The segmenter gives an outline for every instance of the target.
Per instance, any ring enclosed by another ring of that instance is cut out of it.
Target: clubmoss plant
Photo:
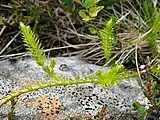
[[[112,54],[113,56],[112,51],[114,49],[112,49],[116,42],[115,35],[116,30],[115,29],[117,25],[117,18],[115,16],[111,16],[109,20],[105,22],[105,25],[103,29],[101,29],[97,27],[93,26],[89,28],[89,30],[91,33],[92,34],[97,34],[99,36],[102,49],[103,49],[103,55],[106,59],[107,61],[110,60],[111,56]]]
[[[120,80],[130,78],[128,77],[133,77],[138,75],[136,73],[132,74],[130,74],[126,71],[124,70],[122,66],[116,66],[111,69],[107,71],[102,72],[101,70],[98,70],[96,75],[93,75],[89,78],[85,78],[82,80],[78,79],[78,76],[75,80],[67,78],[68,79],[66,79],[62,77],[55,74],[53,69],[56,61],[52,60],[49,65],[46,65],[45,62],[45,55],[42,49],[38,39],[34,33],[30,28],[29,26],[26,26],[22,23],[20,23],[21,32],[23,36],[25,44],[28,48],[28,49],[32,54],[33,57],[36,61],[38,65],[42,67],[42,68],[53,80],[53,82],[45,83],[41,83],[27,87],[23,88],[19,90],[13,91],[12,92],[10,95],[6,96],[2,99],[0,101],[0,107],[1,107],[6,103],[10,101],[12,101],[16,98],[21,95],[29,92],[34,91],[45,88],[57,86],[63,86],[76,84],[95,83],[99,84],[102,86],[106,87],[113,86],[118,84]],[[13,105],[12,106],[13,108]]]
[[[112,45],[115,38],[113,37],[115,37],[114,32],[114,27],[116,24],[116,18],[112,17],[114,18],[111,18],[108,22],[107,21],[105,26],[104,29],[100,30],[99,31],[99,35],[102,40],[101,42],[104,53],[104,56],[108,61],[111,55]]]
[[[118,21],[118,26],[116,30],[117,32],[116,36],[115,41],[116,42],[112,43],[112,49],[114,45],[114,48],[111,53],[111,57],[113,57],[106,63],[108,64],[112,61],[117,61],[115,62],[119,64],[123,64],[127,67],[133,69],[135,64],[135,52],[136,46],[137,44],[138,52],[138,61],[144,62],[147,56],[151,56],[152,54],[155,58],[159,52],[159,45],[160,19],[160,11],[159,7],[154,7],[152,3],[152,0],[148,0],[140,1],[141,0],[131,1],[127,0],[126,2],[121,2],[121,5],[117,5],[113,6],[113,14],[110,14],[111,17],[113,15],[117,17]],[[128,66],[132,65],[131,66],[131,67]]]
[[[148,40],[148,43],[152,49],[152,54],[155,56],[157,56],[158,52],[157,40],[160,36],[159,37],[160,27],[160,9],[158,7],[156,8],[153,6],[152,1],[153,0],[145,0],[143,4],[142,5],[142,13],[141,13],[146,25],[146,30],[150,30],[149,29],[152,31],[148,34],[147,38],[148,36],[147,42]]]
[[[44,53],[41,49],[41,44],[40,46],[39,41],[35,34],[34,34],[29,27],[28,25],[27,27],[22,23],[20,23],[21,28],[21,32],[22,32],[25,44],[28,48],[27,48],[30,52],[31,50],[32,55],[36,61],[38,65],[42,67],[43,70],[47,73],[48,73],[51,78],[56,80],[57,82],[58,80],[59,82],[60,78],[54,74],[54,69],[55,61],[53,60],[50,61],[50,65],[49,66],[45,64],[45,55]]]

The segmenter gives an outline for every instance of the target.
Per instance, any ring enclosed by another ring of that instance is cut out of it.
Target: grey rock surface
[[[27,93],[19,97],[18,101],[15,108],[15,113],[14,120],[33,120],[46,119],[38,108],[34,107],[33,103],[38,99],[43,96],[47,96],[49,98],[56,98],[59,102],[60,106],[63,106],[57,114],[55,118],[49,118],[52,119],[71,119],[76,120],[81,119],[85,116],[89,118],[95,119],[99,119],[101,116],[107,120],[118,120],[122,119],[129,120],[133,120],[137,119],[135,114],[132,109],[132,101],[137,100],[144,104],[147,104],[148,100],[144,97],[140,88],[138,85],[136,78],[132,78],[128,80],[122,80],[118,86],[111,88],[104,88],[96,84],[86,84],[67,86],[66,87],[62,86],[42,89],[34,92]],[[26,85],[36,83],[42,80],[51,81],[47,74],[43,72],[43,70],[37,65],[33,59],[28,58],[26,59],[20,59],[13,63],[8,60],[0,61],[0,99],[9,94],[10,90],[17,90]],[[78,75],[82,78],[89,75],[94,74],[97,69],[109,70],[109,67],[105,67],[89,64],[81,60],[77,57],[59,57],[55,58],[50,58],[45,61],[48,63],[50,59],[55,59],[56,62],[55,69],[56,74],[61,75],[59,76],[74,77]],[[0,108],[0,119],[5,120],[7,119],[7,114],[9,109],[9,105],[5,105]],[[104,108],[105,112],[103,110]]]

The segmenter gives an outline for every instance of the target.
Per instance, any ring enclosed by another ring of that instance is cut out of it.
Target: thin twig
[[[130,13],[130,11],[117,20],[117,24],[126,18]]]
[[[1,7],[12,9],[13,7],[8,5],[0,4]]]
[[[72,22],[69,16],[69,15],[70,14],[66,15],[71,25],[75,32],[77,36],[79,41],[81,41],[80,37],[78,36],[77,31]]]
[[[135,51],[135,56],[136,66],[139,78],[139,82],[138,80],[140,86],[143,88],[143,84],[142,80],[139,69],[138,62],[138,58],[137,54],[138,56],[137,49],[137,44],[136,42]]]
[[[86,56],[90,54],[95,52],[96,51],[101,49],[101,47],[97,47],[95,48],[93,50],[93,48],[86,50],[89,52],[85,52],[87,53],[82,55],[85,56]]]
[[[0,37],[4,31],[5,30],[7,26],[5,25],[4,25],[0,32]],[[7,22],[9,24],[12,19],[14,15],[12,14]]]
[[[59,47],[55,48],[45,49],[44,52],[49,52],[49,51],[63,49],[68,48],[72,48],[73,46],[76,47],[81,47],[85,46],[96,45],[97,44],[97,45],[100,43],[89,43],[87,44],[83,44],[68,46]],[[7,55],[1,55],[0,58],[6,58],[11,57],[23,55],[21,56],[29,56],[32,54],[29,52],[22,52],[24,53],[19,53]]]
[[[80,34],[80,33],[77,33],[75,31],[71,30],[70,28],[68,29],[69,31],[66,31],[66,30],[62,30],[62,31],[69,32],[69,33],[71,32],[72,33],[81,37],[83,37],[87,39],[99,39],[99,37],[97,35],[88,35],[87,33],[86,35]],[[71,31],[69,32],[69,31]]]
[[[8,5],[0,4],[0,7],[8,8],[9,9],[13,9],[13,7]],[[26,11],[26,9],[21,9],[21,11]]]
[[[8,47],[16,38],[20,33],[19,31],[10,41],[0,52],[0,56]]]

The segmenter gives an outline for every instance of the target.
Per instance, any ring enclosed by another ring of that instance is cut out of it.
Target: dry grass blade
[[[4,25],[0,32],[0,36],[2,36],[3,33],[7,26]],[[14,16],[13,13],[8,20],[7,23],[9,24]]]
[[[29,52],[22,52],[24,53],[19,53],[7,55],[2,55],[1,54],[0,59],[12,57],[20,56],[24,57],[27,56],[31,56],[31,53]],[[65,46],[63,47],[59,47],[47,49],[44,49],[44,52],[47,52],[55,50],[63,49],[68,48],[72,48],[72,46]],[[73,45],[74,47],[78,47],[91,46],[96,44],[100,44],[98,43],[90,43],[86,44]]]
[[[10,41],[0,52],[0,56],[9,46],[16,38],[16,36],[17,38],[20,33],[19,31]]]

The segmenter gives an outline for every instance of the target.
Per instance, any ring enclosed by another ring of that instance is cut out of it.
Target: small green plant
[[[42,25],[44,24],[42,23],[46,23],[50,24],[50,21],[51,23],[53,17],[52,14],[54,10],[53,9],[53,4],[55,4],[51,1],[43,2],[42,4],[42,1],[28,0],[11,0],[11,5],[13,8],[13,12],[14,18],[11,20],[13,20],[15,24],[19,24],[19,20],[20,21],[26,24],[31,24],[35,25],[33,27],[33,31],[39,32],[39,29],[40,31]]]
[[[159,69],[158,67],[159,63],[155,62],[155,64],[151,64],[149,63],[145,65],[141,65],[140,68],[141,72],[141,76],[144,80],[143,88],[142,88],[144,92],[144,94],[148,99],[151,105],[147,108],[148,107],[144,106],[138,102],[136,100],[133,104],[134,107],[137,111],[140,118],[140,119],[145,120],[147,118],[158,118],[159,115],[160,117],[160,74]]]
[[[0,25],[7,21],[8,20],[4,17],[0,16]]]
[[[152,49],[152,54],[155,56],[157,56],[158,52],[158,47],[156,42],[157,40],[160,36],[159,34],[160,30],[160,10],[159,8],[155,8],[152,3],[152,0],[145,0],[143,4],[142,3],[142,8],[141,10],[143,15],[142,16],[142,17],[145,22],[146,26],[146,30],[150,30],[152,31],[148,34],[147,38],[149,39],[147,39],[148,43]]]
[[[145,41],[151,49],[151,53],[150,56],[152,55],[149,60],[148,59],[144,60],[144,63],[147,63],[140,66],[140,73],[141,71],[140,77],[143,81],[143,83],[141,87],[144,92],[144,94],[149,101],[151,105],[149,106],[145,106],[141,104],[137,101],[134,102],[133,105],[136,111],[137,111],[140,118],[140,119],[144,120],[149,119],[160,119],[159,117],[160,115],[160,77],[159,64],[160,66],[159,57],[159,48],[158,43],[160,35],[159,36],[160,28],[160,11],[159,7],[154,7],[152,1],[153,0],[146,0],[139,4],[140,8],[139,16],[139,20],[143,20],[145,22],[140,22],[143,23],[143,29],[139,29],[140,32],[145,32],[147,33],[145,38],[146,39],[139,42],[141,42]],[[154,58],[153,61],[151,58]],[[149,31],[148,33],[145,31]]]
[[[140,118],[141,119],[146,119],[147,113],[147,108],[139,103],[140,102],[135,101],[133,104],[134,109],[137,111],[138,115]]]
[[[30,27],[26,26],[22,23],[20,23],[21,32],[23,36],[23,39],[27,48],[32,54],[33,57],[39,66],[50,76],[53,81],[48,83],[44,82],[31,85],[33,86],[23,87],[22,89],[14,91],[9,95],[0,100],[0,107],[6,103],[10,101],[11,103],[11,109],[8,115],[9,120],[13,118],[14,112],[16,101],[15,101],[17,97],[26,93],[49,87],[59,86],[63,86],[76,84],[95,83],[99,84],[104,87],[108,87],[117,85],[120,80],[131,77],[137,76],[137,73],[130,74],[124,70],[122,66],[115,66],[108,71],[104,71],[98,70],[95,76],[91,76],[90,78],[85,78],[81,81],[78,77],[73,80],[64,78],[55,74],[54,71],[55,61],[53,60],[50,61],[49,65],[45,63],[45,53],[44,53],[38,38],[33,31],[37,29],[41,16],[47,16],[48,18],[52,16],[51,8],[47,5],[46,5],[41,8],[33,6],[31,0],[24,5],[20,2],[16,0],[13,7],[15,16],[16,16],[15,21],[22,21],[25,23],[35,23],[32,31]],[[158,44],[157,40],[159,39],[160,25],[160,10],[157,8],[153,8],[152,1],[150,0],[145,0],[140,7],[140,13],[135,13],[127,9],[124,13],[130,11],[132,17],[132,13],[135,19],[136,17],[136,22],[132,24],[138,24],[139,28],[135,30],[135,26],[131,24],[134,20],[131,21],[126,18],[128,22],[127,26],[123,26],[125,29],[129,27],[128,31],[133,27],[132,31],[136,31],[138,33],[139,37],[133,39],[125,40],[119,40],[122,46],[120,51],[111,58],[112,54],[112,47],[116,44],[115,31],[114,29],[117,22],[116,18],[112,17],[106,23],[104,29],[100,29],[93,26],[89,29],[92,34],[97,34],[101,40],[100,42],[103,50],[103,54],[105,58],[109,61],[114,60],[116,55],[120,58],[122,58],[122,62],[120,62],[120,59],[118,60],[120,64],[128,60],[124,60],[130,58],[131,53],[133,58],[134,51],[136,47],[141,49],[146,42],[150,46],[152,55],[155,57],[159,54],[158,48]],[[156,117],[160,116],[160,70],[160,60],[156,58],[156,62],[152,65],[148,64],[142,65],[140,75],[143,79],[143,84],[142,88],[146,97],[147,97],[151,104],[148,109],[137,101],[134,102],[133,105],[139,116],[143,120],[147,118],[156,116]],[[83,21],[88,22],[94,20],[100,11],[104,8],[103,3],[101,7],[99,2],[104,2],[106,1],[94,0],[74,0],[84,8],[78,12]],[[72,0],[64,0],[65,4],[67,4],[71,9]],[[0,23],[7,20],[4,17],[0,18]],[[108,0],[111,4],[117,0]],[[24,19],[24,12],[29,13]],[[22,5],[25,9],[25,11],[22,10]],[[118,15],[122,13],[117,13]]]
[[[116,18],[112,18],[107,22],[106,23],[106,24],[104,28],[105,29],[103,29],[99,31],[99,35],[102,40],[101,43],[102,43],[102,47],[104,52],[104,56],[108,61],[111,55],[111,52],[112,48],[115,38],[114,32],[114,28],[116,24]]]
[[[72,2],[74,1],[70,0],[63,0],[65,5],[67,5],[67,6],[71,12],[72,9]]]
[[[41,49],[41,44],[40,46],[39,41],[38,39],[28,26],[27,27],[23,25],[25,24],[21,23],[20,24],[22,33],[24,38],[24,42],[26,43],[25,45],[29,48],[27,48],[30,52],[31,50],[32,55],[36,61],[38,65],[42,67],[44,71],[48,73],[51,78],[56,80],[59,81],[59,79],[56,75],[55,77],[54,70],[54,68],[53,70],[55,63],[55,61],[53,60],[50,61],[50,65],[46,65],[45,62],[45,55],[43,51]]]
[[[98,12],[102,10],[104,7],[105,6],[97,6],[97,5],[100,0],[74,0],[81,5],[81,6],[85,8],[86,9],[83,9],[79,11],[79,15],[81,16],[82,20],[85,20],[83,21],[88,22],[92,20],[97,16]]]
[[[26,26],[22,23],[20,23],[21,32],[24,38],[25,45],[26,45],[31,52],[38,65],[42,67],[42,68],[53,80],[53,82],[45,83],[41,83],[27,87],[23,88],[19,90],[13,91],[12,92],[10,95],[6,96],[2,99],[0,101],[0,107],[6,103],[13,100],[14,99],[19,96],[28,92],[35,91],[39,89],[48,88],[46,87],[63,86],[76,84],[95,83],[99,84],[102,86],[107,87],[111,86],[116,85],[118,84],[120,80],[130,78],[128,77],[132,77],[137,76],[137,73],[130,74],[126,71],[124,70],[122,66],[116,66],[111,69],[107,71],[103,72],[101,70],[97,71],[97,72],[96,76],[92,76],[89,78],[84,78],[83,80],[79,80],[78,77],[75,79],[74,80],[70,79],[66,79],[55,74],[53,69],[55,64],[55,61],[51,61],[50,64],[51,65],[46,65],[45,62],[45,55],[39,43],[39,41],[37,37],[35,36],[34,32],[32,32],[29,26]]]
[[[113,44],[116,43],[115,40],[115,31],[114,29],[116,25],[117,21],[116,17],[111,17],[108,21],[107,20],[103,29],[101,29],[94,27],[90,27],[89,30],[91,33],[92,34],[96,34],[100,37],[101,41],[100,41],[103,51],[103,56],[108,60],[109,60],[112,54],[111,50],[112,51]]]
[[[154,57],[157,56],[160,47],[159,46],[159,40],[160,34],[159,36],[160,28],[160,11],[158,7],[154,7],[152,3],[152,0],[145,0],[143,1],[138,0],[134,1],[127,1],[127,5],[126,6],[126,2],[122,2],[121,6],[113,6],[113,14],[115,14],[117,18],[117,22],[120,27],[116,29],[117,33],[114,42],[116,44],[112,44],[112,49],[113,47],[114,54],[111,54],[112,58],[106,63],[108,64],[112,61],[116,61],[116,63],[120,64],[124,64],[128,69],[129,67],[128,66],[132,65],[132,68],[135,67],[135,60],[132,58],[135,58],[135,52],[134,52],[136,48],[135,46],[137,45],[138,51],[138,61],[144,61],[147,56],[153,55]],[[94,29],[93,31],[92,29],[92,34],[95,33]],[[122,12],[127,14],[121,15]],[[121,9],[123,10],[121,12],[120,8]],[[129,63],[130,63],[132,64],[128,64]]]
[[[13,99],[11,101],[11,108],[10,106],[11,109],[9,113],[8,114],[8,119],[11,120],[12,120],[12,119],[14,115],[15,110],[14,112],[15,109],[16,101],[17,100]]]

